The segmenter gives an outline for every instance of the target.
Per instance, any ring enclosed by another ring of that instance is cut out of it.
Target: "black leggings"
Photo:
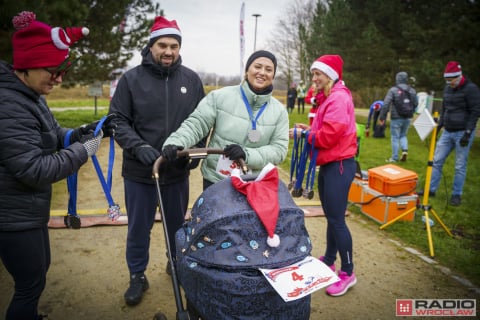
[[[48,228],[46,224],[45,227],[21,231],[9,232],[0,232],[0,257],[5,267],[12,277],[15,283],[15,291],[9,306],[6,312],[6,320],[33,319],[38,319],[38,303],[46,283],[46,275],[51,261]]]

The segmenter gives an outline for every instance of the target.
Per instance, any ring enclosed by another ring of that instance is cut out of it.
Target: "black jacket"
[[[439,127],[444,127],[445,130],[452,132],[466,130],[474,132],[477,121],[480,115],[480,90],[475,84],[465,77],[465,81],[455,88],[452,88],[448,85],[446,85],[443,93],[443,98],[442,109],[439,121]]]
[[[146,166],[136,159],[134,151],[136,147],[147,144],[161,151],[164,142],[169,135],[176,130],[187,117],[191,114],[205,94],[201,80],[196,73],[181,64],[181,58],[173,65],[167,68],[154,63],[149,50],[145,48],[142,52],[143,57],[142,64],[126,72],[120,79],[110,105],[109,113],[116,113],[116,119],[117,127],[114,140],[123,148],[123,157],[122,176],[131,180],[143,183],[153,183],[151,166]],[[183,158],[171,164],[162,165],[160,169],[160,180],[162,184],[175,182],[187,176],[189,172],[187,165],[187,159]]]
[[[51,190],[51,184],[63,179],[77,171],[88,159],[88,155],[82,144],[76,142],[63,150],[63,140],[68,129],[61,128],[46,105],[45,100],[21,82],[6,62],[0,62],[0,192],[0,231],[15,231],[36,228],[45,226],[48,222],[50,214]]]

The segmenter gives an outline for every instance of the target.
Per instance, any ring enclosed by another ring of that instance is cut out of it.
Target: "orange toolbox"
[[[348,201],[357,204],[361,203],[363,198],[363,188],[368,185],[368,181],[357,178],[355,178],[352,182],[349,192],[348,197]]]
[[[363,186],[363,190],[361,212],[374,220],[382,224],[386,223],[413,208],[416,208],[417,200],[418,196],[416,194],[404,196],[390,197],[367,186]],[[415,209],[412,209],[410,213],[400,219],[404,221],[414,221]]]
[[[413,171],[407,170],[392,164],[388,164],[386,165],[374,168],[368,170],[368,186],[372,189],[381,193],[387,196],[397,196],[414,195],[415,193],[418,179],[418,175]]]

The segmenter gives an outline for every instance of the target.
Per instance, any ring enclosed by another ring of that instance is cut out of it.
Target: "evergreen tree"
[[[126,67],[127,63],[132,57],[134,51],[140,50],[147,42],[150,26],[155,15],[161,14],[158,4],[154,5],[152,0],[55,0],[47,2],[35,0],[20,0],[14,1],[0,0],[1,11],[0,16],[2,30],[0,34],[0,54],[3,60],[12,62],[12,56],[11,39],[14,29],[11,22],[13,17],[22,11],[31,11],[35,13],[38,20],[45,22],[52,26],[66,27],[75,26],[84,26],[90,29],[89,35],[74,45],[71,51],[71,57],[81,57],[79,61],[75,66],[65,83],[71,82],[90,83],[96,80],[105,81],[113,69]]]

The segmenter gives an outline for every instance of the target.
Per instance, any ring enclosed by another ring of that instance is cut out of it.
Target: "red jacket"
[[[357,147],[356,124],[353,101],[350,90],[340,81],[333,86],[330,94],[319,106],[312,124],[309,137],[309,143],[313,142],[315,147],[319,149],[316,164],[321,165],[354,157],[357,151]],[[315,140],[312,141],[313,134]]]

